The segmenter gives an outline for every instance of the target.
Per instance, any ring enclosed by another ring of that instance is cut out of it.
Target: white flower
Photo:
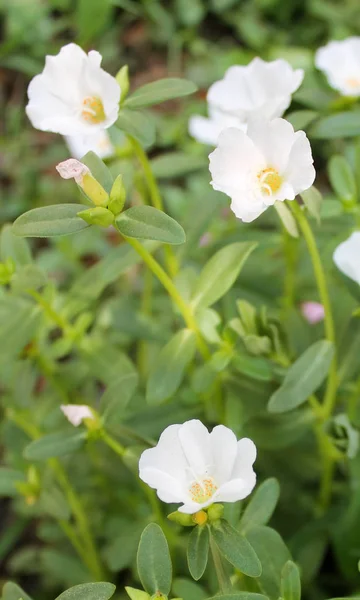
[[[342,41],[331,41],[325,46],[318,49],[315,56],[315,61],[316,67],[324,72],[331,87],[339,91],[342,95],[349,96],[360,96],[360,37],[350,37]]]
[[[45,131],[50,131],[65,135],[90,134],[109,127],[117,120],[121,90],[115,78],[103,70],[100,66],[102,58],[98,52],[92,50],[87,54],[76,44],[71,43],[61,48],[59,54],[55,56],[47,56],[43,72],[33,78],[28,89],[29,102],[26,108],[27,115],[35,128]]]
[[[348,239],[340,244],[335,250],[333,255],[333,259],[338,269],[345,275],[360,285],[360,230],[352,233]]]
[[[76,427],[80,425],[84,419],[94,419],[94,416],[89,406],[85,405],[61,405],[60,407],[63,413],[70,423]]]
[[[223,131],[220,135],[217,148],[209,155],[213,188],[227,194],[232,199],[231,208],[237,217],[246,222],[252,221],[277,201],[293,200],[297,194],[311,187],[315,177],[311,148],[304,131],[295,132],[290,123],[283,119],[275,119],[269,122],[260,119],[249,123],[247,134],[238,129],[230,128]]]
[[[201,143],[215,146],[222,129],[233,126],[244,130],[246,126],[238,117],[228,114],[209,105],[208,110],[209,118],[197,115],[190,118],[188,127],[190,135]]]
[[[234,502],[242,499],[250,494],[256,483],[256,476],[252,467],[256,457],[256,447],[250,439],[244,438],[239,441],[231,430],[222,425],[215,427],[211,433],[199,420],[190,420],[181,425],[177,424],[167,427],[162,434],[156,447],[143,452],[140,459],[139,468],[140,478],[152,488],[156,489],[158,497],[166,503],[182,503],[179,512],[193,514],[215,502]]]
[[[101,158],[108,158],[114,155],[114,149],[109,136],[106,130],[100,130],[95,132],[95,134],[88,135],[64,136],[71,155],[77,159],[81,159],[86,154],[91,151],[98,155]]]
[[[67,179],[74,179],[78,185],[82,184],[84,176],[91,173],[87,166],[76,159],[71,158],[56,165],[56,169],[62,178]]]
[[[255,57],[247,66],[233,66],[228,69],[223,80],[218,81],[211,86],[208,92],[207,99],[210,105],[239,118],[241,122],[246,123],[249,118],[262,117],[269,119],[281,116],[291,103],[291,96],[299,87],[303,79],[304,73],[302,69],[293,70],[289,63],[283,59],[267,62]]]
[[[318,323],[324,320],[325,314],[324,306],[320,302],[306,301],[301,304],[300,308],[303,316],[309,324],[313,325]]]

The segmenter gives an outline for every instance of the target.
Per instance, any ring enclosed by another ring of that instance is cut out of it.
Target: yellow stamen
[[[93,97],[88,97],[84,98],[83,103],[83,108],[81,112],[81,115],[84,120],[91,124],[96,124],[101,122],[105,120],[106,116],[104,110],[103,104],[100,98],[95,96]]]
[[[193,482],[189,490],[190,495],[193,501],[200,504],[205,502],[211,498],[218,488],[215,484],[212,478],[206,478],[202,480]]]
[[[283,180],[281,176],[279,175],[278,171],[272,168],[268,168],[260,171],[257,176],[259,180],[261,190],[264,194],[269,196],[278,191],[282,184]]]

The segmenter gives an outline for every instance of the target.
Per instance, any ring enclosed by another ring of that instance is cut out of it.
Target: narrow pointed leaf
[[[268,406],[269,411],[275,413],[280,413],[292,410],[305,402],[308,398],[323,382],[329,370],[334,354],[334,345],[330,342],[326,340],[320,340],[308,348],[292,366],[288,370],[281,386],[271,397]]]
[[[60,432],[46,435],[30,443],[24,450],[24,457],[28,460],[46,460],[49,458],[63,456],[74,452],[84,445],[88,433],[84,431],[76,431],[68,433]]]
[[[165,78],[145,85],[139,88],[129,96],[125,102],[124,106],[132,109],[136,109],[152,105],[161,103],[168,100],[192,94],[197,91],[197,86],[192,82],[185,79],[175,78]]]
[[[95,583],[89,583],[77,585],[72,587],[61,594],[55,600],[108,600],[112,597],[115,592],[116,588],[112,583],[102,582],[97,582]]]
[[[139,111],[132,110],[124,107],[119,113],[116,125],[120,130],[134,138],[144,147],[149,147],[154,143],[156,134],[154,122],[150,115]]]
[[[253,242],[240,242],[226,246],[217,252],[211,258],[207,263],[200,274],[199,278],[192,297],[192,304],[194,308],[198,309],[210,306],[222,297],[232,286],[235,282],[245,262],[257,244]]]
[[[89,224],[76,215],[85,208],[83,204],[59,204],[57,205],[49,206],[33,209],[23,214],[14,221],[12,232],[16,235],[26,237],[49,237],[67,235],[75,233],[89,227]]]
[[[276,478],[269,478],[260,485],[252,496],[241,518],[240,524],[240,528],[243,533],[255,526],[264,525],[269,521],[274,511],[280,495],[280,487]]]

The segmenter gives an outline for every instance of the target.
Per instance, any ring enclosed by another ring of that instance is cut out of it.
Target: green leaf
[[[320,192],[315,186],[313,186],[301,193],[300,195],[305,205],[309,212],[316,220],[319,225],[321,216],[321,211],[323,200],[322,194]]]
[[[280,413],[292,410],[305,402],[308,398],[323,382],[329,370],[334,354],[334,345],[330,342],[326,340],[320,340],[308,348],[296,361],[288,370],[281,386],[270,398],[268,406],[269,411],[275,413]]]
[[[180,598],[188,600],[206,600],[207,594],[202,587],[198,584],[189,579],[183,578],[176,578],[173,583],[173,594],[176,594]]]
[[[341,155],[335,155],[330,158],[328,165],[328,171],[331,184],[336,194],[344,204],[352,205],[356,203],[357,191],[355,178],[351,168],[345,157]]]
[[[190,573],[194,580],[199,580],[203,575],[207,565],[209,550],[209,529],[207,525],[194,527],[189,537],[187,551],[187,560]]]
[[[83,158],[82,156],[81,162],[87,166],[90,170],[93,177],[98,181],[108,194],[110,194],[114,181],[111,172],[99,156],[90,150]]]
[[[137,566],[140,580],[144,589],[150,594],[155,594],[159,592],[168,597],[171,588],[172,574],[172,565],[167,541],[161,528],[156,523],[151,523],[143,531],[140,541],[137,556]]]
[[[150,595],[145,592],[144,591],[129,587],[125,587],[125,589],[127,593],[131,600],[150,600]]]
[[[284,566],[281,573],[281,597],[285,600],[301,600],[301,585],[299,569],[294,562],[288,561]]]
[[[87,45],[89,41],[93,40],[102,32],[109,22],[113,8],[113,3],[109,0],[101,0],[100,2],[97,0],[77,0],[76,7],[76,23],[81,45]]]
[[[154,143],[156,134],[154,121],[148,114],[140,111],[135,111],[125,108],[120,110],[116,124],[117,127],[125,133],[136,139],[140,144],[146,148],[150,146]]]
[[[310,129],[308,136],[317,139],[328,139],[354,137],[360,135],[360,110],[353,110],[355,111],[350,111],[339,113],[319,119]]]
[[[261,564],[254,550],[251,545],[244,536],[228,524],[225,520],[221,520],[220,524],[214,524],[211,528],[211,534],[222,555],[237,569],[241,572],[250,577],[259,577],[261,573]]]
[[[269,521],[274,511],[278,501],[280,493],[280,487],[276,478],[270,478],[265,481],[257,488],[245,510],[241,518],[240,524],[240,528],[243,533],[255,526],[264,525]]]
[[[67,590],[58,596],[55,600],[108,600],[112,597],[115,592],[116,588],[113,584],[105,582],[98,582],[94,583],[89,583],[77,585]]]
[[[208,599],[209,600],[268,600],[267,596],[262,595],[257,593],[249,592],[243,591],[245,592],[236,592],[232,594],[218,595],[215,596]]]
[[[81,431],[76,431],[74,432],[59,432],[46,435],[30,443],[24,450],[24,457],[28,460],[46,460],[49,458],[63,456],[74,452],[84,445],[87,436],[87,432]]]
[[[30,248],[27,240],[20,238],[13,233],[13,227],[11,224],[7,224],[2,227],[0,238],[0,259],[3,263],[9,258],[13,259],[17,266],[25,266],[32,263],[32,258]]]
[[[47,237],[68,235],[82,230],[90,226],[84,220],[77,216],[78,212],[84,209],[84,205],[80,204],[60,204],[33,209],[23,214],[17,218],[13,225],[13,234],[25,237]]]
[[[49,489],[43,489],[40,498],[40,504],[42,509],[48,514],[54,518],[60,520],[69,520],[71,515],[71,511],[66,498],[64,494],[58,488],[54,487]]]
[[[3,586],[2,591],[2,600],[32,600],[30,596],[19,586],[15,583],[10,581]]]
[[[281,201],[275,201],[274,207],[284,227],[291,237],[297,238],[299,237],[299,233],[296,221],[292,213],[285,203]]]
[[[0,497],[13,497],[18,495],[18,491],[16,485],[17,482],[22,482],[26,481],[26,477],[21,471],[17,471],[13,469],[5,467],[0,467]]]
[[[317,118],[318,114],[317,112],[310,110],[297,110],[299,111],[294,111],[286,115],[286,119],[291,123],[295,131],[304,130],[311,123]]]
[[[203,168],[206,166],[208,161],[202,156],[197,156],[179,152],[170,152],[157,157],[151,161],[151,166],[154,176],[159,179],[164,179],[168,178],[181,177]]]
[[[309,431],[315,420],[314,414],[312,410],[299,409],[290,413],[280,414],[261,414],[250,420],[244,427],[246,435],[252,439],[261,448],[265,449],[278,450],[292,446],[299,440]]]
[[[175,78],[165,78],[145,85],[139,88],[129,96],[125,102],[124,106],[128,108],[135,109],[141,108],[152,105],[161,103],[165,101],[192,94],[197,91],[197,86],[193,83],[185,79]]]
[[[261,591],[265,594],[272,600],[278,600],[280,593],[281,572],[286,562],[291,559],[290,553],[279,534],[274,530],[265,526],[259,526],[251,529],[247,534],[247,538],[256,552],[261,562],[262,567],[262,571],[257,582]]]
[[[23,300],[22,298],[9,296],[9,297],[0,298],[0,363],[7,358],[14,356],[21,352],[24,348],[33,338],[39,330],[39,326],[42,316],[40,308],[27,301]]]
[[[261,381],[271,381],[273,377],[273,373],[271,365],[269,361],[264,358],[249,356],[243,353],[237,352],[234,356],[232,362],[236,370],[241,373],[253,379]]]
[[[179,223],[162,211],[150,206],[135,206],[119,214],[116,218],[116,225],[118,229],[124,236],[139,239],[153,240],[176,245],[183,244],[186,240],[185,232]]]
[[[205,308],[212,305],[224,295],[225,295],[235,282],[245,262],[257,244],[253,242],[238,242],[226,246],[214,254],[205,266],[201,272],[192,297],[192,304],[195,309]]]
[[[158,405],[170,398],[177,390],[183,378],[186,367],[192,360],[195,352],[196,344],[196,337],[194,332],[188,329],[183,329],[175,334],[167,344],[163,347],[152,366],[149,376],[147,385],[146,396],[147,402],[152,405]]]
[[[135,371],[130,373],[120,374],[118,378],[109,385],[102,396],[100,402],[100,412],[102,415],[105,423],[111,421],[111,423],[118,422],[123,418],[127,406],[130,399],[133,395],[138,383],[138,375]]]

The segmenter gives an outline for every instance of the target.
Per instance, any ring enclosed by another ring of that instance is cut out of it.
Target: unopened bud
[[[101,185],[92,175],[89,169],[86,165],[75,159],[71,158],[58,164],[56,168],[62,178],[67,179],[73,178],[89,199],[97,206],[106,207],[110,198],[107,193]]]
[[[126,199],[126,191],[124,186],[123,179],[121,173],[115,180],[110,193],[110,198],[108,208],[114,215],[118,215],[122,210],[124,206]]]
[[[83,220],[92,225],[98,225],[104,227],[109,227],[114,221],[114,216],[112,212],[105,208],[99,206],[78,212],[77,216],[81,217]]]
[[[183,513],[178,512],[180,511],[176,511],[174,512],[169,514],[167,517],[169,520],[178,524],[186,527],[189,526],[194,526],[194,522],[192,518],[192,515]]]
[[[124,65],[118,72],[115,78],[120,87],[121,91],[121,103],[124,101],[128,93],[130,85],[129,81],[128,66]]]
[[[195,524],[200,526],[205,524],[207,522],[208,518],[208,517],[207,513],[203,510],[202,510],[192,515],[192,519]]]
[[[222,518],[224,511],[224,506],[221,504],[214,504],[209,507],[207,512],[208,514],[209,521],[213,523],[213,522],[218,521]]]

